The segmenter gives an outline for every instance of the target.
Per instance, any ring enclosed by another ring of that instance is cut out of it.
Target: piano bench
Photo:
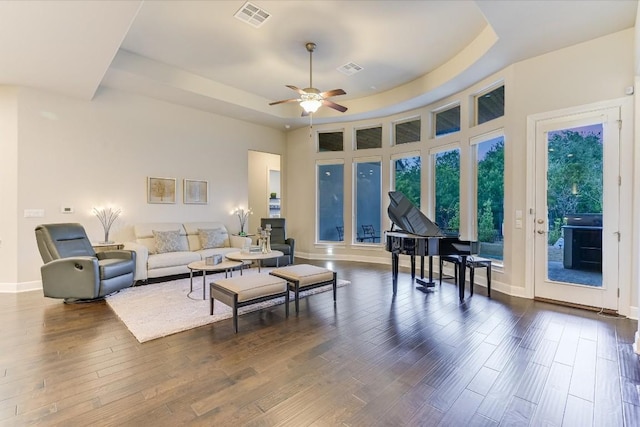
[[[466,266],[470,272],[470,292],[472,296],[474,292],[474,286],[475,268],[486,268],[487,280],[487,293],[490,298],[491,294],[491,268],[492,260],[486,258],[469,256],[467,257]],[[457,255],[444,255],[439,257],[439,279],[441,283],[442,281],[443,262],[449,262],[454,264],[455,283],[458,284],[458,269],[461,264],[461,257]]]

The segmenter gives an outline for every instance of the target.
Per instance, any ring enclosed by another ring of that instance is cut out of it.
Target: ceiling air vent
[[[271,15],[265,10],[255,5],[250,2],[246,2],[234,15],[234,17],[240,20],[249,24],[254,27],[258,28],[262,26],[267,20]]]
[[[344,74],[348,76],[352,75],[358,72],[363,70],[363,67],[360,66],[352,62],[351,62],[337,68],[337,70]]]

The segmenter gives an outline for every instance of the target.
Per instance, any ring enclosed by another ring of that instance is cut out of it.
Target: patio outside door
[[[535,195],[534,279],[535,297],[618,311],[619,175],[619,127],[620,109],[616,107],[575,115],[542,120],[536,124],[535,171],[536,188]]]

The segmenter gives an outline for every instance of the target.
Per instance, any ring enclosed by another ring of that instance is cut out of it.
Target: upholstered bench
[[[473,296],[475,273],[475,268],[486,268],[487,280],[487,295],[491,297],[491,270],[492,260],[476,256],[468,256],[466,262],[466,266],[470,271],[470,292]],[[442,283],[443,262],[449,262],[454,264],[455,283],[458,283],[458,270],[461,263],[461,258],[457,255],[444,255],[440,257],[439,274],[440,283]]]
[[[320,267],[307,264],[299,264],[275,269],[269,274],[285,280],[289,283],[290,290],[294,292],[295,298],[295,305],[296,313],[299,313],[299,294],[301,290],[310,289],[326,285],[333,285],[333,300],[336,301],[337,285],[336,273],[330,270]]]
[[[216,299],[233,308],[233,319],[234,329],[237,334],[238,330],[238,308],[260,302],[279,297],[285,297],[285,308],[286,318],[289,314],[289,292],[286,280],[265,274],[257,274],[221,279],[215,281],[210,284],[210,313],[212,316],[214,309],[214,300]]]

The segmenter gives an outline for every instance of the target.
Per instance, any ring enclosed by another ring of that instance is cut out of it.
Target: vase
[[[106,244],[109,244],[114,243],[109,240],[109,230],[105,230],[104,235],[104,241],[98,243]]]

